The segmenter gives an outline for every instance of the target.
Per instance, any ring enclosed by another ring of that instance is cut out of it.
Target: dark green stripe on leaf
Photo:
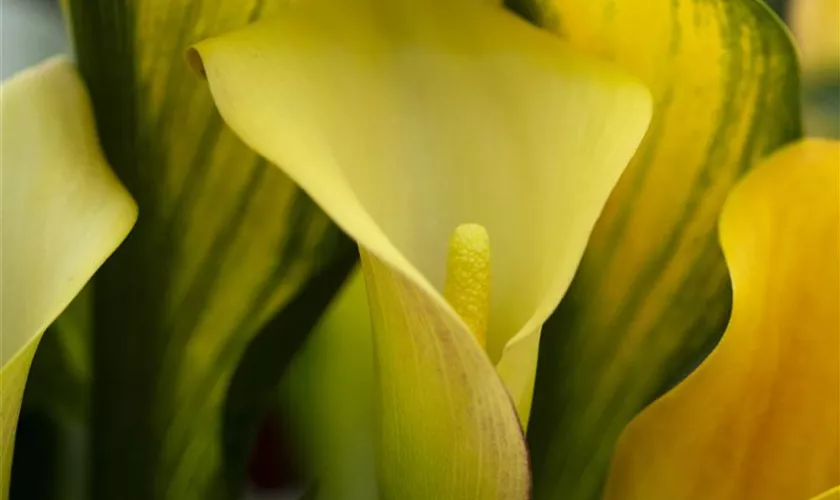
[[[96,277],[93,343],[92,443],[93,499],[184,500],[227,496],[232,487],[224,486],[224,409],[230,391],[251,390],[231,381],[250,343],[276,315],[288,318],[316,316],[317,301],[304,308],[297,299],[315,278],[356,253],[326,216],[277,169],[255,155],[223,125],[204,82],[190,71],[183,59],[185,48],[201,39],[245,25],[280,3],[272,1],[138,0],[130,3],[101,0],[68,0],[80,69],[91,91],[101,140],[109,161],[139,204],[140,217],[134,231]],[[282,372],[282,359],[291,356],[295,342],[291,341],[259,359],[249,355],[248,363],[265,363]],[[306,336],[305,322],[302,318],[293,335]],[[344,278],[339,271],[330,271],[336,281]]]
[[[764,5],[754,0],[658,0],[636,6],[607,0],[584,4],[568,0],[509,0],[517,10],[585,50],[627,66],[651,85],[656,102],[653,122],[645,140],[614,194],[595,230],[575,280],[559,308],[543,328],[534,403],[528,436],[534,472],[535,499],[598,499],[617,435],[639,410],[691,371],[717,342],[728,319],[732,291],[716,236],[717,215],[729,189],[761,156],[800,136],[797,70],[794,51],[783,27]],[[663,9],[651,26],[641,27],[633,17],[634,9]],[[647,55],[644,51],[654,36],[661,36],[662,46]],[[702,130],[693,123],[692,109],[700,115]],[[700,110],[687,99],[705,99]]]

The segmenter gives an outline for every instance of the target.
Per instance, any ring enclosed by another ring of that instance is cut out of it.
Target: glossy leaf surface
[[[94,380],[92,403],[94,498],[177,499],[227,497],[240,487],[249,443],[249,429],[260,415],[262,394],[271,391],[295,343],[276,351],[265,349],[247,363],[264,376],[237,383],[236,387],[248,387],[233,410],[225,407],[238,367],[250,343],[268,323],[274,337],[294,336],[322,311],[297,307],[295,320],[279,325],[268,322],[292,303],[313,276],[336,256],[336,244],[344,238],[310,200],[284,175],[241,143],[221,122],[204,83],[191,73],[183,57],[188,46],[201,38],[239,27],[275,9],[281,1],[145,0],[115,3],[109,0],[69,0],[68,7],[80,68],[91,90],[103,147],[114,169],[137,200],[142,214],[135,232],[97,277],[94,293]],[[235,428],[227,428],[227,413],[236,414]],[[355,250],[346,244],[342,257]]]

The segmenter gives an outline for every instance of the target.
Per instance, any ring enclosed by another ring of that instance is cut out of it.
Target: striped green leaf
[[[641,408],[693,368],[719,338],[730,313],[731,289],[716,235],[715,226],[725,195],[733,184],[759,158],[800,135],[797,66],[794,51],[784,27],[759,0],[652,0],[641,2],[558,0],[508,0],[509,6],[587,52],[612,60],[646,81],[656,100],[653,123],[642,145],[620,181],[597,224],[575,280],[557,311],[544,327],[529,438],[537,499],[597,499],[618,433]]]
[[[109,161],[138,202],[141,215],[135,232],[97,277],[94,300],[93,385],[91,404],[93,437],[93,497],[103,499],[203,499],[233,495],[248,443],[229,448],[232,473],[224,480],[225,442],[240,441],[249,435],[246,428],[261,408],[261,393],[276,379],[302,336],[352,265],[354,249],[311,201],[285,175],[249,150],[226,129],[215,110],[205,85],[186,66],[183,52],[191,43],[245,24],[269,12],[278,1],[140,0],[128,3],[105,0],[69,0],[68,5],[80,68],[91,90],[101,138]],[[308,287],[311,278],[323,270],[334,277]],[[260,330],[262,350],[245,352]],[[249,369],[237,369],[245,355]],[[308,297],[309,307],[301,307],[301,296]],[[344,264],[325,268],[337,258]],[[226,408],[226,400],[240,406]]]

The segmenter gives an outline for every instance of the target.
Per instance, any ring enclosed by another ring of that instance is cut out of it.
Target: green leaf
[[[644,142],[618,184],[596,226],[575,280],[557,311],[544,327],[529,437],[537,499],[594,499],[598,496],[618,433],[640,409],[690,371],[718,340],[729,316],[731,297],[730,285],[714,228],[725,196],[736,180],[762,156],[800,135],[799,90],[796,55],[784,27],[764,5],[756,0],[654,0],[643,2],[556,0],[508,0],[512,7],[582,50],[611,60],[642,79],[655,96],[654,119]]]
[[[281,424],[290,428],[290,436],[294,436],[295,449],[307,464],[307,473],[317,486],[317,498],[336,500],[351,500],[377,497],[373,450],[374,420],[374,392],[375,384],[370,316],[363,274],[357,269],[330,306],[289,369],[280,386],[278,401],[284,419]]]
[[[32,364],[23,403],[25,408],[47,413],[53,420],[81,425],[87,422],[91,378],[90,339],[91,328],[90,324],[92,309],[93,289],[91,281],[74,299],[48,329],[49,335],[41,342]]]
[[[7,497],[17,419],[29,368],[42,334],[126,236],[137,218],[137,207],[105,163],[96,138],[89,98],[79,77],[70,63],[61,59],[53,59],[13,77],[0,87],[0,164],[2,168],[0,229],[0,365],[0,500]]]
[[[358,261],[358,252],[351,241],[342,238],[342,243],[335,248],[340,256],[318,271],[298,292],[262,329],[247,348],[230,383],[229,395],[225,410],[225,450],[226,470],[229,486],[240,483],[245,474],[253,441],[256,436],[258,420],[274,403],[281,376],[286,375],[292,361],[299,358],[299,351],[310,337],[310,333],[324,314],[331,313],[327,309],[333,298],[337,301],[342,297],[336,297],[343,282]],[[299,402],[305,406],[318,405],[308,400]],[[361,313],[367,315],[367,310],[362,308]],[[315,376],[327,377],[326,373]]]
[[[37,498],[47,500],[79,500],[87,498],[89,455],[89,430],[87,426],[89,417],[90,367],[88,352],[91,344],[85,333],[64,327],[65,319],[75,313],[81,303],[93,296],[87,286],[46,332],[39,344],[31,366],[21,409],[21,426],[26,425],[29,431],[18,434],[11,480],[12,498]],[[45,490],[51,491],[48,497]]]
[[[127,3],[108,0],[69,0],[68,5],[80,68],[90,87],[104,149],[114,168],[136,199],[142,214],[134,234],[98,275],[94,289],[93,382],[91,405],[93,497],[103,499],[199,499],[233,496],[242,478],[224,473],[224,436],[246,434],[247,430],[226,428],[225,413],[235,412],[237,425],[250,426],[262,406],[263,387],[230,386],[247,347],[269,321],[293,305],[311,278],[336,258],[345,259],[355,250],[312,202],[282,173],[244,146],[221,122],[204,84],[184,64],[184,50],[196,40],[241,26],[271,11],[280,1],[141,0]],[[264,364],[277,379],[294,344],[277,351],[265,350],[249,357],[248,364]],[[321,312],[307,308],[266,336],[299,335]],[[228,410],[229,390],[246,391],[235,399],[244,408]],[[337,283],[350,266],[335,270]]]

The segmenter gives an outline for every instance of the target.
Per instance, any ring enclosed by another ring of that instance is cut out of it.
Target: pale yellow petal
[[[379,389],[376,402],[378,431],[376,447],[380,497],[384,498],[423,499],[528,499],[530,490],[530,474],[523,432],[504,386],[474,338],[455,315],[441,314],[432,298],[414,282],[367,252],[362,250],[362,263],[371,311]]]
[[[732,191],[725,206],[720,225],[721,240],[733,283],[734,300],[731,320],[723,339],[706,361],[681,384],[645,410],[625,430],[618,445],[606,491],[606,499],[737,500],[751,498],[766,500],[808,499],[840,483],[840,142],[807,141],[789,147],[771,156]]]
[[[346,231],[364,247],[419,286],[445,315],[452,312],[438,292],[443,287],[447,244],[454,227],[465,222],[482,224],[489,232],[493,256],[493,291],[488,330],[488,353],[494,362],[530,335],[537,336],[542,323],[560,299],[570,281],[602,205],[644,133],[650,116],[650,98],[643,86],[609,66],[577,55],[560,41],[502,10],[470,1],[391,2],[355,0],[338,8],[318,0],[295,7],[270,22],[199,44],[193,60],[206,75],[222,115],[244,141],[283,169]],[[526,400],[531,389],[511,381],[509,387],[515,400]],[[535,348],[538,339],[525,342]],[[524,358],[537,359],[534,351]]]
[[[0,92],[0,269],[0,405],[1,459],[0,496],[6,495],[18,411],[28,369],[39,339],[46,328],[70,302],[102,263],[126,236],[137,217],[136,205],[109,168],[99,148],[87,94],[74,68],[65,60],[55,59],[23,72],[4,83]]]

